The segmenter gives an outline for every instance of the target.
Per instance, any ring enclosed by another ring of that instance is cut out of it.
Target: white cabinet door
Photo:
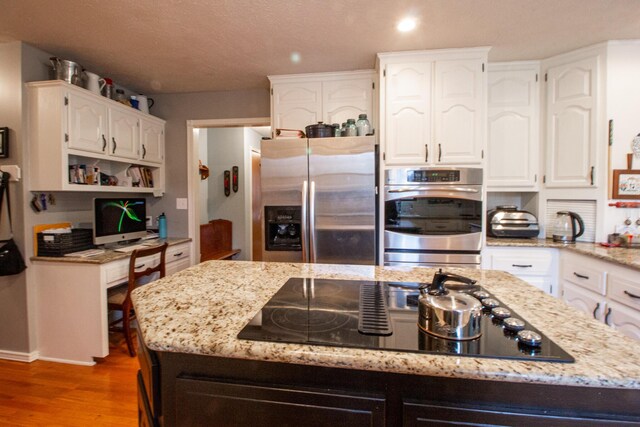
[[[640,340],[640,312],[629,308],[614,302],[610,302],[608,312],[605,318],[605,322],[610,326],[628,336],[635,339]]]
[[[110,137],[109,154],[116,157],[137,160],[138,156],[139,140],[140,136],[139,123],[137,116],[128,111],[124,111],[117,108],[109,108],[110,119],[109,123]]]
[[[538,64],[503,64],[489,65],[488,80],[488,136],[487,159],[487,184],[489,190],[510,187],[535,189],[537,181],[539,142],[539,103]]]
[[[598,70],[598,57],[593,57],[549,68],[547,72],[547,110],[546,125],[547,129],[546,180],[546,187],[595,187],[597,181],[595,167],[596,157],[596,128],[598,116],[597,106]]]
[[[602,296],[584,289],[571,283],[565,281],[563,284],[562,297],[565,302],[571,306],[587,314],[597,320],[604,321],[607,306],[606,299]]]
[[[385,125],[385,157],[386,165],[401,165],[422,164],[434,161],[435,153],[430,149],[432,132],[431,123],[432,104],[431,93],[432,72],[433,62],[415,62],[403,64],[388,64],[386,68],[385,89],[386,100]]]
[[[279,129],[293,129],[304,130],[305,127],[323,120],[322,115],[322,84],[319,82],[302,82],[300,83],[279,83],[273,85],[272,109],[273,113],[272,122],[272,128]]]
[[[140,132],[141,138],[140,155],[140,159],[143,160],[156,163],[162,163],[164,156],[164,124],[142,118],[140,121]]]
[[[458,60],[436,61],[435,67],[434,120],[434,162],[441,164],[482,163],[483,137],[483,124],[485,108],[483,104],[484,98],[482,60]]]
[[[357,79],[339,80],[323,82],[322,87],[323,102],[322,105],[323,112],[322,117],[324,122],[328,124],[336,123],[341,124],[345,122],[350,118],[357,120],[360,114],[366,114],[370,122],[372,117],[373,109],[373,105],[372,94],[373,96],[372,78],[361,78]]]
[[[107,125],[108,119],[108,110],[105,104],[97,101],[91,97],[78,93],[68,93],[67,97],[68,101],[68,118],[69,122],[68,135],[68,148],[75,149],[95,153],[106,153],[107,149],[108,129]]]

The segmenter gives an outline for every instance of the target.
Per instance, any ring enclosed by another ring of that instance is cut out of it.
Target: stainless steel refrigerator
[[[288,138],[263,140],[261,144],[261,169],[263,233],[263,261],[271,261],[375,265],[376,261],[376,154],[375,137],[319,138]]]

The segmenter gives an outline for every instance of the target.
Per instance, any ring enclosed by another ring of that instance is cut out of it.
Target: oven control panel
[[[407,182],[460,182],[460,170],[407,170]]]

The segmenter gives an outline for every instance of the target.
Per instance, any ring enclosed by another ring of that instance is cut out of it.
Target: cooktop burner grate
[[[358,331],[363,334],[368,335],[374,335],[387,336],[392,335],[392,330],[387,308],[385,292],[382,283],[376,283],[372,285],[361,285],[360,290]]]

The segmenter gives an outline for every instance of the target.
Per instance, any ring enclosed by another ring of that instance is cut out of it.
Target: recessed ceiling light
[[[417,23],[415,18],[404,18],[399,22],[397,26],[397,30],[401,32],[407,32],[411,31],[416,28]]]

